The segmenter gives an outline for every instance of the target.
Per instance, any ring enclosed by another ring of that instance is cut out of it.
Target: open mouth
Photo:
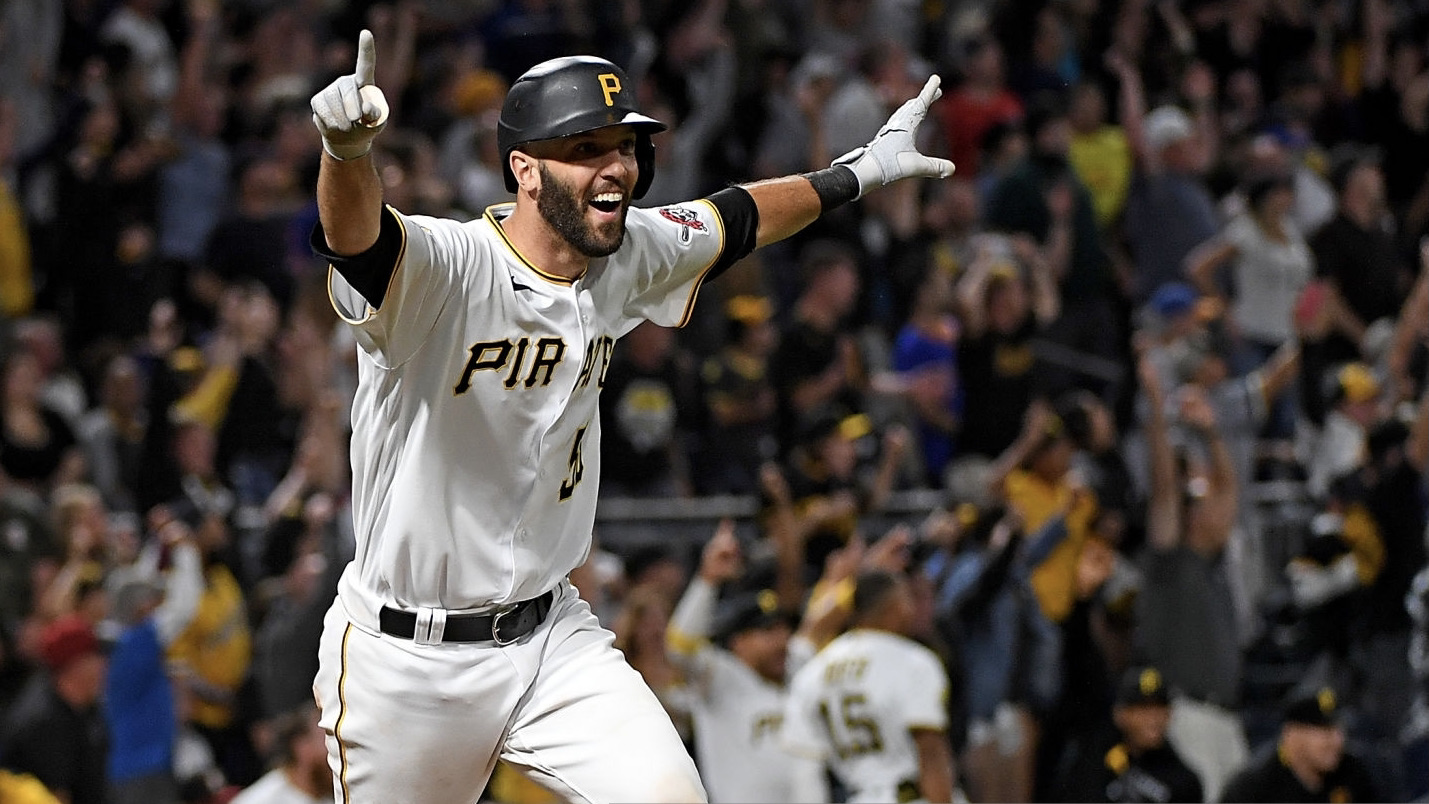
[[[596,195],[590,202],[590,205],[602,213],[613,213],[619,209],[623,200],[623,194],[616,192],[608,192]]]

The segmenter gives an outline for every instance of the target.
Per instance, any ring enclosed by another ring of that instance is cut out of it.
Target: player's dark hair
[[[1023,127],[1019,121],[1013,120],[1009,121],[1000,121],[990,126],[984,134],[981,143],[981,153],[990,160],[998,154],[1009,140],[1023,133]],[[934,187],[944,186],[946,182],[938,182],[928,185]]]
[[[1331,165],[1329,175],[1332,187],[1337,195],[1343,194],[1354,174],[1361,168],[1381,168],[1382,158],[1378,149],[1352,144],[1344,144],[1333,149],[1330,154]]]
[[[1062,93],[1048,88],[1035,94],[1028,103],[1023,122],[1023,128],[1029,138],[1034,141],[1043,130],[1052,124],[1065,120],[1069,113],[1067,97]]]
[[[1088,391],[1082,389],[1069,392],[1060,397],[1054,407],[1064,425],[1068,435],[1079,449],[1089,449],[1091,445],[1092,427],[1091,409],[1098,403],[1095,396]]]
[[[856,578],[852,603],[854,621],[863,621],[878,613],[901,582],[899,575],[883,570],[871,570],[859,574]]]
[[[1248,204],[1253,209],[1258,208],[1265,199],[1274,191],[1278,189],[1293,189],[1293,178],[1288,172],[1271,170],[1257,173],[1249,177],[1244,184],[1244,190]]]
[[[624,569],[627,580],[633,583],[638,582],[645,573],[655,566],[666,562],[679,561],[673,551],[664,545],[655,544],[643,546],[635,549],[629,553],[624,562]]]
[[[887,40],[883,40],[869,45],[861,50],[856,56],[855,62],[857,71],[862,75],[871,78],[875,77],[884,65],[904,55],[901,46],[895,42]]]

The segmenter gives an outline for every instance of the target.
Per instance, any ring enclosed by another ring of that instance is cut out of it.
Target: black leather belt
[[[541,596],[516,603],[509,608],[492,613],[470,614],[447,614],[440,641],[444,643],[494,642],[499,646],[509,645],[525,637],[543,623],[552,606],[554,593],[549,591]],[[383,606],[378,619],[383,634],[414,640],[418,621],[418,613]]]

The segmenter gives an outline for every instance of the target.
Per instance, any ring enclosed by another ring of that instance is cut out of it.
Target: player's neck
[[[289,763],[282,768],[284,774],[290,785],[307,795],[316,798],[323,796],[328,790],[328,784],[330,777],[322,774],[304,773],[304,769],[293,763]]]
[[[572,246],[570,242],[553,229],[533,206],[518,204],[511,214],[499,222],[511,244],[518,250],[523,258],[543,272],[568,279],[575,279],[583,275],[591,260]]]
[[[896,625],[880,619],[870,618],[870,619],[856,623],[852,626],[851,630],[871,632],[877,632],[901,637],[906,636]]]

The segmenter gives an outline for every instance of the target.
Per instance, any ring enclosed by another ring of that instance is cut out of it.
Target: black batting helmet
[[[638,176],[633,195],[638,200],[648,190],[654,174],[654,150],[650,135],[668,128],[663,123],[639,113],[635,105],[634,90],[623,70],[606,60],[587,55],[548,60],[529,69],[516,80],[506,97],[498,123],[498,145],[503,159],[502,168],[507,191],[516,192],[517,185],[509,163],[510,153],[522,144],[567,136],[614,125],[627,124],[636,128]]]

